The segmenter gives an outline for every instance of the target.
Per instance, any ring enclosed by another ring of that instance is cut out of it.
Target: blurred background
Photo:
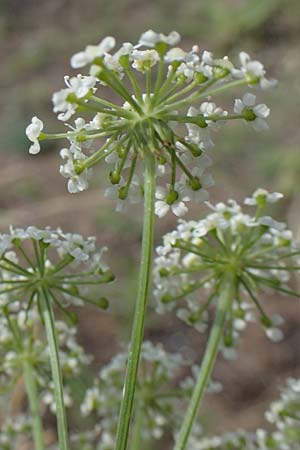
[[[278,219],[287,219],[291,228],[299,235],[300,217],[300,154],[299,150],[300,72],[299,44],[300,40],[300,0],[151,0],[90,0],[86,2],[79,0],[0,0],[1,69],[0,74],[0,231],[4,232],[9,225],[59,226],[68,231],[96,235],[100,245],[109,245],[109,262],[118,279],[107,292],[112,302],[109,313],[97,313],[92,308],[80,313],[80,341],[95,357],[91,370],[96,370],[128,341],[135,293],[141,234],[141,210],[135,208],[122,215],[114,211],[114,203],[103,196],[108,174],[105,166],[95,171],[91,188],[86,192],[76,195],[67,193],[65,180],[59,174],[59,143],[43,143],[41,153],[34,157],[28,154],[29,143],[25,135],[25,127],[36,114],[46,123],[49,132],[63,130],[52,111],[51,94],[63,86],[63,75],[72,73],[69,64],[69,57],[89,44],[96,44],[106,35],[114,35],[120,42],[127,41],[136,42],[140,34],[149,28],[166,33],[176,29],[183,37],[183,47],[189,49],[194,43],[221,56],[227,55],[235,62],[241,49],[264,63],[271,78],[277,78],[280,82],[275,90],[258,93],[259,102],[266,103],[271,107],[270,130],[259,134],[240,122],[227,127],[215,136],[216,145],[212,152],[214,163],[211,169],[217,184],[211,191],[212,202],[232,197],[239,200],[260,186],[285,193],[285,200],[276,211]],[[263,410],[277,392],[281,381],[288,375],[300,376],[300,302],[294,299],[266,297],[265,302],[267,311],[279,311],[286,318],[284,342],[275,345],[267,341],[256,325],[249,328],[241,346],[239,359],[232,364],[219,360],[214,377],[224,383],[224,392],[209,398],[209,407],[203,417],[206,428],[212,433],[243,427],[250,429],[264,424]],[[150,311],[145,335],[155,342],[162,341],[168,350],[182,352],[199,361],[204,347],[204,339],[172,317],[162,319]],[[160,243],[161,235],[176,224],[172,216],[157,222],[156,243]],[[240,94],[236,92],[218,99],[219,106],[225,106]],[[205,208],[197,206],[189,213],[189,217],[200,218]]]

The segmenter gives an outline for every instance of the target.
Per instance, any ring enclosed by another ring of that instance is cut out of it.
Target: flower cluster
[[[190,438],[188,448],[190,450],[300,450],[300,379],[289,378],[286,385],[283,389],[279,400],[273,402],[266,414],[267,419],[276,429],[270,432],[260,428],[253,432],[248,432],[240,430],[234,432],[229,432],[222,435],[209,437],[198,436]]]
[[[53,231],[49,228],[41,229],[31,226],[25,229],[10,228],[10,233],[0,234],[0,267],[1,271],[0,278],[0,304],[5,305],[15,301],[20,301],[23,309],[25,301],[27,312],[36,302],[39,307],[39,298],[42,291],[47,293],[55,305],[65,314],[69,315],[66,306],[72,301],[79,305],[83,302],[90,303],[102,308],[106,308],[108,304],[104,297],[90,298],[87,293],[88,288],[112,281],[114,277],[103,261],[102,255],[105,248],[96,253],[95,238],[91,237],[84,239],[81,235],[66,233],[59,229]]]
[[[7,418],[0,426],[0,440],[1,450],[14,450],[18,448],[21,448],[24,443],[29,440],[31,429],[31,419],[24,415],[18,415],[13,418]]]
[[[219,436],[196,438],[194,440],[192,435],[189,442],[188,450],[259,450],[256,444],[255,433],[249,433],[243,430],[235,432],[229,432]],[[260,450],[264,450],[261,447]]]
[[[213,206],[209,204],[213,212],[200,221],[186,221],[180,220],[177,229],[164,236],[164,244],[157,248],[158,256],[155,261],[154,276],[156,286],[157,310],[161,313],[176,308],[178,317],[201,332],[204,331],[209,312],[210,306],[218,301],[221,283],[228,272],[234,277],[235,293],[226,317],[227,322],[223,337],[223,352],[226,357],[234,356],[233,346],[241,331],[245,329],[248,322],[255,320],[254,307],[256,307],[267,336],[276,342],[282,339],[282,332],[278,326],[282,321],[281,316],[268,317],[256,295],[262,290],[268,291],[273,289],[299,298],[299,294],[288,287],[291,271],[300,271],[299,263],[300,247],[293,242],[291,231],[287,229],[285,224],[276,221],[269,216],[263,215],[267,203],[273,203],[283,196],[278,193],[271,193],[259,188],[252,196],[244,200],[247,206],[256,206],[255,215],[249,215],[233,200]]]
[[[22,378],[24,369],[23,364],[24,360],[29,359],[41,394],[41,401],[43,405],[49,407],[52,412],[55,412],[55,405],[53,387],[51,380],[51,374],[49,362],[48,348],[42,325],[37,310],[32,310],[28,311],[20,305],[20,302],[13,302],[9,304],[9,307],[2,308],[0,320],[0,341],[1,345],[0,356],[0,374],[1,386],[5,389],[0,390],[0,394],[6,396],[12,392],[14,388]],[[85,353],[83,348],[76,342],[76,328],[62,321],[56,320],[55,326],[59,350],[62,374],[65,382],[65,402],[67,406],[71,406],[73,402],[72,397],[68,389],[68,384],[73,378],[81,373],[83,367],[91,362],[91,357]]]
[[[134,203],[143,197],[143,162],[148,154],[155,160],[156,177],[168,177],[167,183],[157,184],[155,212],[161,218],[170,210],[177,216],[183,216],[188,209],[187,204],[191,201],[203,201],[208,199],[208,189],[213,183],[212,177],[204,173],[211,162],[205,152],[213,146],[212,132],[218,130],[222,124],[230,120],[240,119],[252,123],[255,129],[266,129],[265,119],[269,114],[269,108],[262,104],[255,105],[256,95],[246,93],[242,100],[235,100],[232,113],[225,111],[211,100],[213,95],[238,86],[251,86],[258,85],[262,88],[273,86],[275,82],[266,79],[264,66],[244,52],[240,53],[240,64],[236,66],[227,58],[215,58],[211,52],[201,51],[195,44],[189,52],[177,47],[181,37],[175,31],[167,35],[150,30],[142,34],[137,44],[125,43],[114,53],[115,41],[114,37],[106,37],[97,45],[89,45],[71,58],[71,68],[80,69],[89,66],[88,75],[65,76],[66,87],[53,95],[54,110],[60,121],[68,121],[77,113],[86,118],[76,117],[74,124],[66,124],[69,129],[66,133],[51,134],[43,132],[43,122],[35,116],[25,132],[32,143],[29,152],[36,155],[40,149],[40,140],[66,138],[68,145],[59,152],[64,162],[60,168],[61,174],[68,179],[68,190],[72,193],[87,190],[93,167],[104,160],[111,166],[109,177],[111,185],[106,191],[106,196],[117,198],[117,209],[121,209],[125,198]],[[106,99],[104,91],[107,87],[121,102],[114,103]],[[146,79],[140,83],[141,75]],[[101,94],[96,95],[98,88]]]
[[[176,376],[185,363],[180,355],[167,353],[160,345],[154,345],[147,340],[142,347],[140,367],[140,375],[136,393],[136,405],[134,415],[136,424],[140,419],[141,432],[144,439],[161,439],[166,429],[174,431],[180,422],[180,402],[188,390],[183,388],[179,399],[180,388],[175,386]],[[104,450],[110,450],[114,448],[117,422],[127,358],[128,354],[122,353],[114,357],[110,363],[101,369],[93,387],[87,390],[86,395],[81,407],[82,414],[86,417],[94,413],[97,417],[97,423],[99,419],[102,432],[99,441],[99,447]]]
[[[279,450],[290,449],[296,449],[300,442],[300,379],[288,378],[286,385],[282,391],[279,400],[275,401],[271,404],[270,408],[266,413],[267,420],[272,424],[276,426],[276,430],[272,433],[271,437],[265,434],[265,442],[276,442],[277,447]],[[260,433],[261,437],[263,434],[261,431]]]

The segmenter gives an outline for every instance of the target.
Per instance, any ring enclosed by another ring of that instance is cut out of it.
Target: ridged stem
[[[200,370],[190,401],[188,408],[178,435],[174,450],[184,450],[186,446],[195,418],[201,405],[204,394],[212,373],[218,353],[228,310],[232,301],[233,301],[236,287],[235,275],[232,273],[228,273],[220,287],[220,294],[215,318],[208,341]]]
[[[68,438],[66,414],[65,410],[63,392],[63,384],[60,364],[58,347],[55,327],[55,323],[50,299],[46,289],[42,288],[40,292],[39,300],[44,321],[49,349],[50,360],[54,390],[54,394],[56,409],[57,426],[59,447],[60,450],[68,450]]]
[[[23,370],[30,411],[32,419],[32,430],[35,447],[35,450],[45,450],[43,430],[43,427],[40,412],[38,394],[37,387],[32,365],[30,361],[24,357],[23,362]]]
[[[120,412],[117,431],[116,450],[125,450],[127,446],[129,429],[132,413],[134,396],[137,379],[139,361],[144,332],[144,325],[149,286],[150,278],[153,247],[154,221],[155,176],[155,162],[153,154],[149,150],[145,150],[144,157],[144,207],[143,230],[141,257],[137,297],[136,301],[128,360]]]

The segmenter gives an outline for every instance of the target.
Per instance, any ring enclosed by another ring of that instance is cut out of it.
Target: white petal
[[[260,87],[264,90],[269,89],[274,87],[278,84],[277,80],[273,79],[271,79],[269,80],[263,77],[262,77],[260,81]]]
[[[201,179],[202,185],[205,187],[210,187],[215,185],[215,183],[214,179],[211,174],[208,174],[204,175]]]
[[[29,153],[34,155],[39,153],[40,151],[40,145],[38,141],[36,140],[31,146],[29,149]]]
[[[181,201],[179,202],[177,202],[171,205],[172,212],[177,216],[180,217],[185,215],[188,211],[188,209],[186,205]]]
[[[170,208],[170,207],[166,202],[159,200],[155,202],[155,214],[159,217],[161,218],[165,216],[169,210]]]
[[[257,116],[261,118],[265,118],[269,116],[270,112],[270,108],[267,105],[263,104],[259,104],[254,107],[253,110],[256,115]]]
[[[244,66],[250,61],[250,57],[248,53],[244,52],[240,52],[239,57],[240,61],[242,65],[243,66]]]
[[[253,128],[257,131],[264,131],[269,129],[269,127],[266,121],[263,119],[259,117],[257,117],[252,123],[251,121]]]
[[[156,189],[155,196],[158,200],[164,200],[164,199],[166,195],[166,189],[164,187],[160,186],[159,185]]]
[[[68,182],[67,186],[69,193],[75,193],[79,192],[78,186],[75,180],[73,179],[69,179]]]
[[[71,62],[70,60],[71,67],[75,69],[83,67],[87,65],[90,61],[88,57],[84,51],[82,51],[75,54],[71,57]]]
[[[234,112],[237,114],[241,114],[243,111],[245,107],[245,106],[242,100],[240,99],[235,99],[234,104]]]
[[[29,140],[31,140],[33,143],[38,138],[43,128],[43,123],[40,119],[35,116],[36,117],[33,117],[31,122],[27,127],[25,131],[26,134]]]
[[[243,97],[243,102],[247,107],[254,106],[255,104],[256,97],[255,95],[250,93],[246,93]]]

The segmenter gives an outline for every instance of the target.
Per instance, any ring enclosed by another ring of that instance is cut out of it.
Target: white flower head
[[[71,59],[71,67],[77,69],[75,68],[80,68],[85,66],[93,62],[97,58],[101,57],[108,52],[114,48],[115,44],[115,37],[108,36],[103,39],[98,45],[88,45],[84,50],[73,55]]]
[[[40,151],[40,145],[38,139],[44,126],[42,121],[37,117],[36,116],[32,118],[31,123],[27,126],[26,130],[26,134],[29,140],[33,143],[29,149],[29,153],[34,155],[39,153]]]

